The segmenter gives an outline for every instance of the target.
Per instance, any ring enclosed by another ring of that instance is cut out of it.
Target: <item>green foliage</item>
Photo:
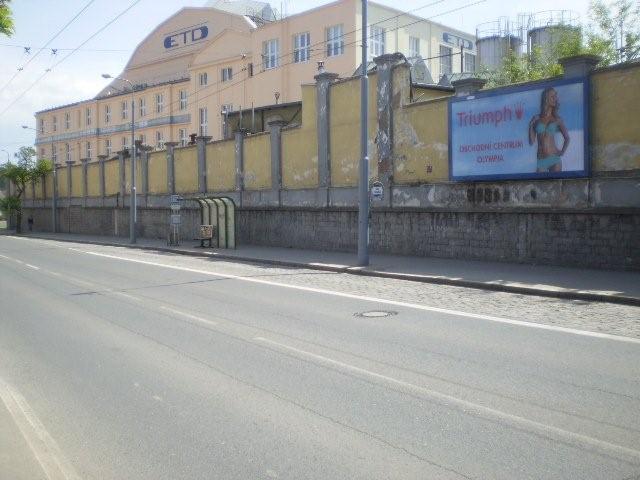
[[[21,203],[20,199],[16,196],[7,196],[9,197],[0,198],[0,211],[8,215],[18,211],[21,209]]]
[[[553,47],[545,49],[536,48],[528,55],[520,56],[512,51],[508,53],[499,69],[493,70],[482,67],[479,74],[488,80],[487,87],[505,86],[516,83],[531,81],[554,77],[562,74],[562,68],[557,59],[574,55],[587,54],[596,55],[602,58],[599,66],[606,66],[632,58],[633,52],[637,53],[640,48],[640,2],[635,8],[633,0],[618,0],[608,3],[603,0],[592,0],[590,7],[590,18],[592,23],[579,29],[564,28],[560,27],[551,32]],[[622,32],[626,46],[622,52],[618,47]]]
[[[11,11],[9,7],[10,0],[0,0],[0,34],[3,34],[7,36],[11,36],[14,32],[14,24]]]

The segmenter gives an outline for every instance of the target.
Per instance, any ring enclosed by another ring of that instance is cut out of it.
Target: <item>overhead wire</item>
[[[131,4],[108,22],[87,38],[79,45],[72,50],[61,59],[50,67],[4,109],[0,112],[0,116],[4,114],[11,107],[16,103],[48,74],[55,68],[74,54],[82,47],[111,25],[130,10],[142,0],[134,0]]]
[[[0,88],[0,93],[30,64],[34,59],[38,57],[40,53],[44,50],[65,30],[93,3],[96,1],[94,0],[89,0],[60,30],[49,39],[43,47],[38,48],[37,52],[31,56],[27,62],[18,68],[14,74],[5,85]],[[21,46],[27,54],[32,47],[26,46]]]

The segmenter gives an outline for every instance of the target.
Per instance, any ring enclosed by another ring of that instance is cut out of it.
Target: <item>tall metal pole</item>
[[[56,163],[57,159],[53,161],[52,172],[52,208],[52,232],[57,234],[57,197],[58,193],[57,188],[57,168]],[[53,141],[51,145],[52,153],[52,158],[53,156],[54,143]]]
[[[368,71],[367,67],[368,59],[367,36],[368,16],[367,12],[368,0],[362,0],[362,49],[361,100],[361,154],[359,186],[358,219],[358,266],[369,266],[369,254],[368,250],[369,244],[369,176],[368,135]]]
[[[121,79],[129,83],[131,90],[131,172],[130,176],[131,180],[130,209],[130,232],[129,239],[131,244],[136,244],[137,203],[136,174],[136,157],[135,134],[135,101],[133,84],[129,80]]]

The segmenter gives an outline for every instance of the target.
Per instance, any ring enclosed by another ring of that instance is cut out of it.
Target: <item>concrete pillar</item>
[[[479,78],[465,78],[453,81],[451,83],[455,90],[455,96],[459,97],[472,95],[476,92],[482,89],[486,83],[486,80]]]
[[[72,160],[68,160],[70,161],[66,161],[67,167],[67,178],[68,200],[68,204],[70,207],[71,202],[72,192],[72,167],[75,162]]]
[[[394,164],[393,157],[393,114],[394,110],[393,97],[393,67],[407,61],[401,53],[384,54],[374,59],[377,73],[376,107],[377,128],[378,132],[376,140],[378,167],[377,175],[385,190],[384,205],[391,207]]]
[[[210,136],[197,136],[196,139],[197,150],[198,166],[198,191],[202,194],[206,194],[207,190],[206,153],[206,144],[213,138]]]
[[[104,201],[106,194],[105,168],[105,161],[107,157],[106,155],[98,155],[99,169],[99,184],[100,196],[102,199],[103,207],[104,205]]]
[[[125,149],[117,152],[118,156],[119,166],[119,197],[123,207],[125,206],[126,190],[126,168],[125,159],[128,158],[128,150]]]
[[[244,140],[247,130],[241,129],[235,133],[235,155],[236,177],[236,183],[235,188],[239,195],[239,206],[243,206],[244,177]]]
[[[89,158],[81,158],[82,168],[82,178],[83,183],[82,187],[83,201],[83,206],[85,207],[87,206],[88,190],[88,166]]]
[[[580,78],[587,77],[596,67],[602,59],[600,56],[594,55],[577,55],[573,56],[565,57],[559,59],[559,62],[563,68],[565,78]]]
[[[313,77],[316,81],[317,111],[317,120],[318,166],[318,188],[325,191],[326,205],[329,205],[329,188],[331,184],[330,134],[330,86],[340,75],[324,71]]]
[[[282,128],[288,123],[283,120],[271,120],[268,124],[270,135],[271,172],[272,184],[272,190],[277,193],[278,205],[282,204],[281,200],[282,180],[282,142],[281,138],[282,134]]]
[[[179,142],[166,142],[165,145],[166,149],[167,167],[167,176],[168,194],[175,194],[175,171],[174,150],[178,143]]]

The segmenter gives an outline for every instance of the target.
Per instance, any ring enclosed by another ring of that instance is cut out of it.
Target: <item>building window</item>
[[[44,119],[40,119],[40,134],[44,134],[45,132],[45,124]]]
[[[66,112],[68,113],[65,113],[65,129],[68,130],[70,129],[70,113]]]
[[[344,53],[344,49],[343,26],[341,25],[330,26],[326,31],[327,51],[327,56],[330,57],[340,55]]]
[[[420,38],[416,37],[411,37],[410,35],[409,40],[409,57],[416,57],[420,56]]]
[[[121,142],[122,150],[128,149],[128,137],[126,136],[124,138],[123,136]]]
[[[199,74],[199,85],[202,86],[207,86],[208,82],[208,77],[206,72],[204,72]]]
[[[160,150],[164,148],[164,140],[162,131],[156,131],[156,148]]]
[[[156,107],[156,113],[162,113],[164,109],[164,95],[161,93],[155,95]]]
[[[307,62],[310,57],[310,32],[302,33],[294,35],[294,55],[293,59],[294,63],[300,63]]]
[[[272,39],[267,41],[263,42],[263,69],[266,70],[275,68],[278,66],[279,46],[279,39]]]
[[[52,121],[52,128],[53,132],[56,132],[57,130],[57,117],[55,116],[53,116]]]
[[[65,149],[66,161],[69,162],[71,161],[71,149],[70,144],[66,143],[65,145]]]
[[[441,45],[439,49],[440,61],[440,76],[447,74],[452,74],[452,48]]]
[[[109,124],[111,121],[111,109],[110,105],[105,105],[104,110],[104,114],[105,124]]]
[[[186,90],[181,90],[179,91],[180,109],[183,111],[187,109],[187,94]]]
[[[92,145],[90,141],[87,141],[86,144],[86,158],[91,159],[92,155]]]
[[[199,111],[199,135],[201,136],[205,136],[207,135],[208,125],[208,114],[206,106],[205,108],[200,108]]]
[[[86,125],[89,126],[92,124],[92,112],[91,108],[87,108],[86,111]]]
[[[146,99],[145,97],[141,97],[139,100],[139,113],[140,117],[142,117],[146,116],[147,112],[146,103]]]
[[[381,55],[385,54],[386,34],[385,29],[377,26],[369,26],[369,33],[370,44],[369,53],[369,58],[372,59]]]
[[[227,67],[222,69],[221,74],[221,78],[222,82],[226,82],[227,81],[232,80],[232,67]]]
[[[187,144],[187,130],[185,129],[179,129],[179,143],[181,147],[185,147]]]
[[[250,63],[247,65],[248,77],[253,77],[254,73],[254,70],[253,63]]]
[[[53,145],[52,148],[52,160],[54,163],[54,165],[57,161],[57,149],[55,145]]]
[[[476,70],[476,56],[473,54],[469,53],[465,53],[464,56],[464,67],[465,72],[475,72]]]
[[[105,142],[105,148],[106,154],[109,158],[112,154],[112,144],[111,139],[106,139]]]
[[[124,101],[122,102],[121,103],[121,117],[124,121],[125,120],[128,118],[128,101]]]
[[[139,137],[139,141],[141,145],[146,145],[146,135],[142,134],[140,134]]]

